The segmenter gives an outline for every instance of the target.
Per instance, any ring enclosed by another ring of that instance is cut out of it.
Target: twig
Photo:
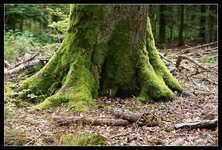
[[[192,62],[201,68],[210,72],[211,70],[208,69],[202,66],[193,60],[187,57],[188,56],[181,55],[179,56],[178,57],[176,63],[176,68],[178,68],[180,64],[180,62],[184,59],[186,59]]]
[[[165,57],[159,52],[158,53],[161,57],[162,58],[173,64],[175,63]]]

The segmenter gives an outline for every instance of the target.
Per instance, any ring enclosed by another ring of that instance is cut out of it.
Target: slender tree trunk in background
[[[21,89],[30,89],[35,95],[44,95],[46,98],[43,103],[36,106],[36,109],[46,109],[52,106],[57,106],[62,103],[69,107],[75,107],[82,108],[94,102],[93,98],[98,96],[119,97],[128,97],[137,96],[137,101],[154,100],[162,100],[171,99],[174,95],[173,91],[182,91],[182,88],[178,81],[173,77],[161,59],[156,48],[149,19],[147,15],[148,8],[147,5],[71,5],[70,12],[70,21],[68,30],[65,38],[60,48],[43,68],[34,75],[23,82]],[[40,102],[43,99],[36,99],[36,102]]]
[[[201,5],[201,12],[199,30],[199,36],[201,40],[201,42],[205,42],[206,41],[205,36],[206,28],[205,30],[206,22],[206,6],[205,5]]]
[[[216,35],[214,37],[214,41],[217,41],[218,39],[218,31],[217,33],[218,29],[217,30],[218,26],[218,22],[217,18],[218,14],[218,6],[220,5],[217,5],[213,7],[215,8],[214,11],[214,25],[213,32],[214,34],[212,35]]]
[[[174,20],[174,7],[173,6],[169,6],[169,10],[171,13],[170,20],[169,18],[170,26],[170,38],[169,38],[171,42],[173,39],[173,34]]]
[[[159,41],[160,43],[164,43],[166,40],[166,15],[165,15],[167,7],[166,5],[160,5],[159,8]]]
[[[20,32],[23,32],[23,29],[24,19],[21,19],[19,24],[19,28]]]
[[[178,46],[180,46],[184,45],[183,31],[184,29],[184,5],[181,5],[180,8],[180,12],[179,10],[180,14],[180,20],[179,31],[178,42]]]
[[[43,8],[44,8],[43,12],[44,14],[42,23],[42,27],[45,31],[48,27],[49,22],[48,19],[48,15],[49,15],[47,10],[46,7],[48,6],[44,5]]]
[[[215,20],[214,18],[215,6],[214,5],[210,5],[209,8],[208,23],[208,27],[209,31],[208,36],[208,42],[212,42],[214,38],[213,37],[214,24]]]

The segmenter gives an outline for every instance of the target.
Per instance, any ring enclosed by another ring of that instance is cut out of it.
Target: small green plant
[[[206,55],[201,55],[203,56],[199,57],[198,61],[199,59],[199,61],[204,63],[206,62],[210,63],[208,62],[216,62],[217,60],[217,58],[212,56]]]
[[[105,138],[102,136],[94,134],[91,135],[87,134],[68,134],[63,136],[62,135],[61,145],[74,146],[81,146],[98,145],[106,145],[106,138]]]

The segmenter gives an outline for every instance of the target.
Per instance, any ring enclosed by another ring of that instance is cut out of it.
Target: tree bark
[[[147,5],[71,5],[70,12],[70,24],[65,38],[60,48],[44,67],[37,73],[23,82],[21,89],[29,89],[37,95],[45,94],[48,98],[44,102],[36,106],[36,109],[45,109],[51,106],[56,106],[63,103],[70,107],[80,104],[85,106],[94,103],[92,99],[98,96],[119,97],[126,97],[137,96],[139,100],[143,101],[152,99],[157,100],[173,99],[174,95],[173,91],[182,91],[182,88],[178,81],[173,77],[161,59],[156,48],[149,19],[147,16]],[[55,87],[60,89],[54,95],[50,94]],[[61,84],[61,87],[56,86]]]

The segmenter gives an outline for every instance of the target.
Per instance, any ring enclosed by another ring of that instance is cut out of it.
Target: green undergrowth
[[[16,116],[16,113],[17,107],[26,107],[30,105],[30,103],[23,101],[20,96],[25,92],[21,91],[18,91],[17,93],[16,89],[20,86],[18,84],[11,82],[5,82],[4,89],[4,118],[12,118]]]
[[[205,63],[216,62],[217,60],[217,58],[209,55],[203,55],[199,57],[198,60],[199,61]]]
[[[66,134],[61,137],[61,142],[55,141],[55,145],[66,146],[92,146],[105,145],[107,144],[106,140],[107,139],[103,137],[103,136],[95,134]]]

